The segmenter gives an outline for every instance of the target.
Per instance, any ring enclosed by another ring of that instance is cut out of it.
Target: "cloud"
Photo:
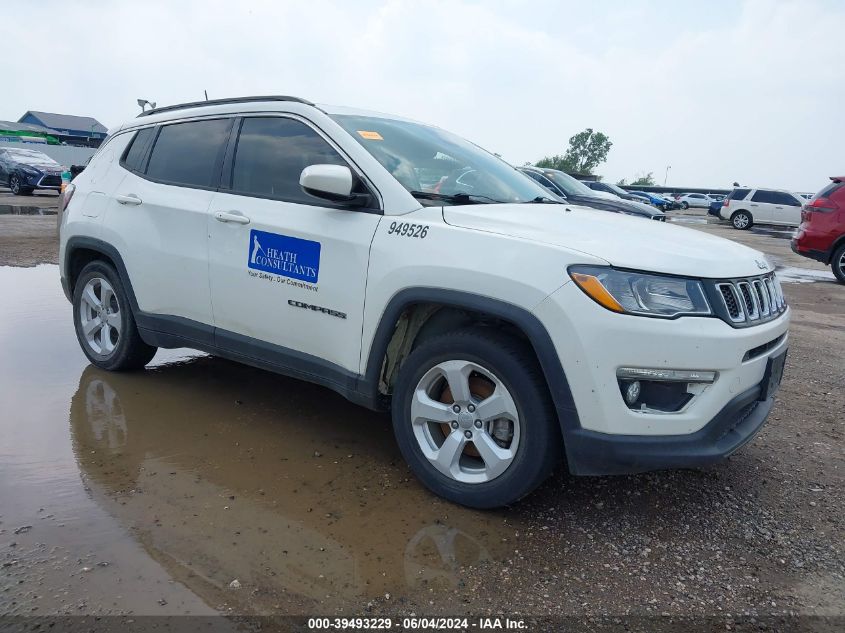
[[[564,151],[569,136],[588,126],[605,131],[614,142],[608,163],[599,169],[609,181],[652,170],[660,181],[671,164],[670,184],[724,187],[734,181],[817,191],[829,175],[843,171],[841,144],[845,130],[841,110],[845,89],[837,74],[845,55],[845,5],[819,0],[788,2],[750,0],[740,5],[718,3],[567,3],[539,0],[529,7],[517,2],[394,0],[347,3],[312,0],[305,2],[231,1],[177,2],[147,0],[143,2],[80,3],[69,17],[64,2],[27,3],[17,20],[40,28],[5,30],[5,49],[26,57],[21,69],[55,68],[55,73],[21,71],[6,85],[0,118],[17,119],[27,108],[90,115],[111,126],[136,114],[135,98],[144,97],[162,104],[201,99],[206,88],[211,98],[249,94],[294,94],[318,101],[378,109],[434,123],[465,136],[517,164]]]

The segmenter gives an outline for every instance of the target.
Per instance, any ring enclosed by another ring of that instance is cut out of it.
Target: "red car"
[[[798,254],[831,265],[834,274],[840,283],[845,283],[845,177],[831,177],[832,182],[818,193],[803,207],[801,217],[802,221],[791,243],[792,250]]]

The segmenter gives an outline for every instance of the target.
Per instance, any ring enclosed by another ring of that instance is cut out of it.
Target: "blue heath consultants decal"
[[[321,246],[318,242],[252,229],[250,235],[250,246],[248,262],[249,268],[302,281],[311,284],[316,284],[318,280]]]

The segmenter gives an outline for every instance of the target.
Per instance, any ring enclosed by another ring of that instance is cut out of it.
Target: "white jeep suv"
[[[735,188],[725,198],[719,212],[721,218],[730,221],[734,228],[741,230],[746,230],[756,223],[763,224],[785,225],[797,227],[801,222],[801,211],[805,201],[797,194],[785,190],[742,188]]]
[[[321,384],[372,410],[390,410],[398,446],[420,480],[438,495],[479,509],[512,503],[539,486],[563,457],[571,473],[594,475],[705,465],[734,452],[759,430],[772,406],[786,356],[789,310],[769,262],[759,253],[736,243],[681,227],[582,208],[555,200],[538,184],[490,153],[439,128],[387,115],[313,104],[293,97],[253,97],[186,104],[149,111],[116,129],[62,198],[60,268],[80,344],[91,363],[108,370],[139,369],[150,361],[158,347],[189,347]]]

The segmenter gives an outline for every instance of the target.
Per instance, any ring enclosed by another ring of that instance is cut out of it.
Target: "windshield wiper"
[[[564,201],[558,200],[545,196],[538,196],[526,203],[531,204],[566,204]]]
[[[432,192],[417,191],[411,190],[411,195],[418,199],[439,200],[456,203],[469,204],[504,204],[504,202],[496,199],[481,195],[462,192],[455,194],[443,194]]]

